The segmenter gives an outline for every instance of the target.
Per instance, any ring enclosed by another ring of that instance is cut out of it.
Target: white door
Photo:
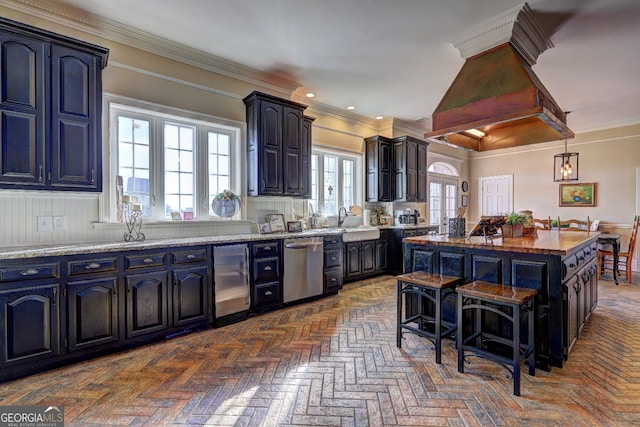
[[[458,179],[430,176],[429,179],[429,224],[433,225],[440,224],[439,233],[448,233],[448,218],[455,218],[457,207],[457,197]]]
[[[484,216],[501,215],[513,211],[513,200],[512,196],[513,178],[512,174],[501,176],[483,177],[479,178],[481,192],[479,212]]]

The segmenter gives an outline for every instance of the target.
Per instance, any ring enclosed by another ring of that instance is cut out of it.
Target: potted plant
[[[505,225],[502,226],[503,236],[510,238],[522,237],[524,224],[526,224],[528,219],[524,214],[513,212],[506,214]]]

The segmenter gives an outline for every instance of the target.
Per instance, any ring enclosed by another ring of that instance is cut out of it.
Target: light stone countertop
[[[342,234],[343,230],[335,228],[313,229],[295,233],[279,233],[263,234],[253,233],[243,234],[188,237],[165,239],[146,240],[142,242],[96,242],[64,243],[47,245],[37,244],[0,248],[0,260],[21,259],[54,256],[61,256],[96,253],[159,249],[174,247],[195,246],[199,245],[239,243],[280,239],[309,237],[336,234]],[[378,227],[382,229],[407,229],[427,227],[429,225],[397,225]]]

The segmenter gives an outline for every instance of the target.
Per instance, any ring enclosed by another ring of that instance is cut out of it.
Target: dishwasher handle
[[[292,249],[302,249],[313,248],[324,245],[323,244],[323,242],[314,242],[304,243],[286,242],[285,244],[285,248]]]

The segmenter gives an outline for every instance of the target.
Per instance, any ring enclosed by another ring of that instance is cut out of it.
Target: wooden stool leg
[[[457,300],[457,326],[456,341],[458,364],[458,372],[464,373],[464,353],[463,346],[464,341],[463,312],[463,301],[464,299],[462,295],[458,295]]]
[[[435,326],[434,324],[435,339],[436,363],[441,364],[441,324],[442,306],[442,302],[441,297],[442,293],[441,289],[434,290],[435,304]]]
[[[397,336],[397,347],[401,349],[402,333],[402,312],[403,306],[402,297],[403,297],[402,293],[402,289],[403,285],[402,281],[398,280],[397,285],[397,330],[396,334]]]
[[[535,376],[535,340],[534,335],[535,323],[535,299],[532,299],[530,303],[530,307],[528,315],[529,324],[528,325],[528,341],[527,345],[532,347],[528,358],[529,372],[529,376]]]
[[[513,394],[520,397],[520,323],[521,305],[513,305],[513,320],[512,324],[513,332]]]

